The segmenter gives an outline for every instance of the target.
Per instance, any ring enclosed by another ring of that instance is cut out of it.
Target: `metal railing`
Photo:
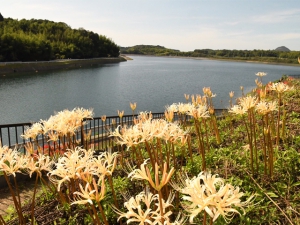
[[[38,151],[44,154],[54,154],[67,147],[71,144],[74,145],[84,146],[85,148],[89,148],[93,147],[97,150],[104,150],[113,147],[113,137],[110,137],[110,132],[115,130],[119,125],[124,126],[124,125],[129,126],[133,124],[133,118],[139,115],[125,115],[121,118],[118,116],[111,116],[107,117],[104,121],[99,117],[95,117],[92,119],[86,119],[80,129],[76,131],[74,135],[71,138],[72,142],[65,137],[55,142],[47,140],[47,138],[43,134],[38,136],[35,140],[30,139],[26,140],[20,137],[28,127],[29,127],[34,123],[24,123],[12,124],[0,125],[0,140],[3,146],[7,146],[11,148],[16,148],[20,151],[25,153],[26,151],[25,147],[26,143],[30,142],[35,144],[36,146],[40,146]],[[164,118],[164,113],[152,113],[152,118],[155,119]],[[227,109],[214,109],[217,116],[222,114]],[[175,113],[174,117],[174,121],[177,121],[181,118]],[[192,117],[186,116],[187,121]]]
[[[300,78],[300,74],[296,74],[298,75],[287,75],[290,77],[298,79]]]

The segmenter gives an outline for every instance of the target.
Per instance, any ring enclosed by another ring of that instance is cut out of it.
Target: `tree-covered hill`
[[[119,47],[110,39],[103,35],[99,35],[91,31],[88,31],[82,28],[77,29],[73,29],[65,23],[34,19],[28,20],[24,19],[20,20],[9,18],[4,18],[0,23],[0,61],[29,61],[73,58],[80,59],[85,58],[106,57],[110,56],[115,57],[119,56]]]
[[[196,57],[212,58],[221,59],[243,60],[252,61],[270,62],[277,63],[289,63],[298,64],[298,58],[300,55],[300,51],[282,51],[281,49],[269,50],[256,50],[258,49],[250,50],[234,50],[220,49],[216,50],[210,49],[195,49],[194,51],[182,52],[178,50],[169,49],[161,46],[145,45],[137,45],[130,47],[120,47],[121,54],[141,54],[145,55],[168,56]]]
[[[137,46],[127,47],[120,47],[120,52],[123,54],[132,54],[151,55],[155,55],[159,56],[170,55],[176,55],[176,53],[180,52],[179,50],[169,49],[162,46],[156,45],[158,46],[150,45],[135,45]]]

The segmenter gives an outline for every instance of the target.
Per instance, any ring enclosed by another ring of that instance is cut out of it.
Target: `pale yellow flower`
[[[130,101],[130,107],[133,112],[136,108],[137,104],[136,102],[132,103]]]
[[[101,180],[100,193],[98,189],[99,187],[94,178],[92,184],[88,183],[86,183],[84,190],[81,184],[79,184],[80,191],[77,191],[72,194],[79,196],[76,198],[75,196],[75,201],[72,202],[71,205],[76,204],[88,204],[88,203],[92,205],[94,199],[99,205],[99,202],[103,200],[105,197],[105,185],[104,178],[102,178],[101,177],[100,182]]]
[[[189,95],[188,94],[184,94],[186,100],[188,101],[189,97]]]
[[[203,91],[204,95],[210,98],[215,97],[216,97],[216,94],[213,94],[210,88],[211,87],[203,87]]]
[[[178,112],[182,114],[187,114],[193,110],[195,108],[194,105],[193,105],[190,103],[179,103],[177,104]]]
[[[97,157],[93,157],[91,161],[91,165],[90,172],[95,175],[99,177],[111,176],[116,166],[117,162],[117,158],[118,154],[116,153],[111,153],[111,150],[107,151],[109,152],[105,152],[100,155],[96,158]]]
[[[86,172],[91,170],[90,166],[92,165],[93,153],[92,151],[83,149],[84,148],[77,147],[73,150],[70,150],[64,154],[65,155],[59,158],[57,163],[55,163],[55,169],[49,172],[50,180],[52,183],[57,184],[57,190],[59,191],[62,184],[66,181],[70,181],[70,179],[74,179],[74,180],[78,179],[81,171],[82,171]]]
[[[101,118],[101,119],[104,123],[106,120],[106,115],[102,115]]]
[[[168,122],[172,122],[174,117],[174,112],[172,111],[167,111],[167,110],[164,112],[165,116],[165,117]]]
[[[215,221],[221,214],[226,221],[231,220],[235,213],[240,214],[235,208],[239,208],[243,210],[245,214],[244,207],[249,205],[251,200],[255,196],[251,196],[247,201],[243,202],[241,201],[241,197],[243,197],[244,193],[240,192],[238,187],[236,188],[229,184],[225,184],[224,180],[214,175],[213,176],[209,173],[202,172],[196,177],[190,179],[186,176],[182,178],[179,184],[170,183],[174,188],[183,194],[183,199],[187,203],[183,203],[183,207],[190,213],[189,220],[192,224],[194,219],[201,211],[205,210],[208,214]]]
[[[209,112],[206,106],[204,105],[199,105],[192,110],[194,111],[189,112],[188,116],[189,115],[190,115],[194,117],[196,119],[205,118],[210,117]]]
[[[233,91],[229,92],[230,99],[231,97],[232,99],[234,95],[234,91]]]
[[[6,147],[4,146],[5,147],[0,147],[0,153],[3,152],[0,155],[0,171],[5,172],[8,176],[12,175],[15,177],[16,177],[16,173],[22,173],[22,169],[23,171],[27,166],[28,162],[28,158],[26,155],[19,153],[15,148],[14,150]]]
[[[275,101],[268,102],[264,101],[259,101],[261,102],[257,103],[256,107],[255,107],[258,113],[264,115],[265,115],[270,112],[275,111],[276,111],[278,107],[278,103]]]
[[[255,82],[257,86],[258,87],[262,87],[263,86],[262,82],[257,79],[256,78]]]
[[[277,82],[279,83],[272,83],[271,87],[270,85],[270,90],[274,90],[278,93],[283,93],[294,89],[292,88],[294,87],[290,87],[286,84],[282,82]]]
[[[267,75],[267,73],[263,72],[259,72],[255,74],[257,75],[256,76],[262,77]]]
[[[146,193],[142,192],[135,196],[136,197],[131,197],[129,200],[124,203],[124,206],[127,210],[127,212],[122,212],[115,207],[113,207],[114,211],[121,216],[117,219],[119,220],[124,217],[127,218],[126,224],[135,223],[141,225],[150,224],[154,224],[152,220],[151,219],[156,216],[157,216],[157,212],[151,209],[153,208],[154,202],[158,200],[158,194],[154,195],[150,192]],[[145,204],[145,208],[141,205]]]
[[[166,111],[171,112],[178,112],[178,105],[175,103],[174,103],[171,105],[166,107]]]
[[[39,123],[33,123],[31,127],[27,127],[27,128],[24,133],[24,134],[20,136],[25,139],[34,139],[39,135],[43,133],[43,129],[41,124]]]
[[[83,188],[81,184],[79,184],[80,191],[74,192],[74,195],[76,195],[80,196],[77,200],[71,203],[71,205],[76,204],[86,204],[88,203],[92,205],[93,204],[93,200],[92,202],[94,195],[93,195],[95,191],[96,190],[91,190],[90,192],[89,188],[89,184],[88,182],[83,190]]]
[[[118,115],[122,120],[122,118],[124,114],[124,109],[123,111],[119,111],[118,109]]]
[[[255,97],[251,96],[246,96],[248,97],[244,97],[240,99],[240,104],[243,109],[248,110],[254,108],[256,104],[258,101],[259,100]]]

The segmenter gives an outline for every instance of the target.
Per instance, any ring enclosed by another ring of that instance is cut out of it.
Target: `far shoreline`
[[[214,58],[198,57],[194,57],[176,56],[163,56],[151,55],[133,54],[126,54],[126,56],[139,56],[156,57],[174,58],[190,59],[197,60],[215,60],[224,61],[241,62],[250,63],[265,64],[276,65],[291,66],[300,67],[300,64],[286,63],[268,62],[261,61],[243,60],[233,59],[227,58],[229,59]]]
[[[10,74],[19,73],[26,73],[35,72],[37,73],[41,71],[45,72],[46,71],[58,70],[71,69],[75,69],[88,67],[101,65],[106,64],[124,62],[128,60],[124,57],[120,56],[118,57],[95,58],[87,59],[74,59],[56,60],[48,61],[14,62],[0,62],[0,75],[5,76]]]

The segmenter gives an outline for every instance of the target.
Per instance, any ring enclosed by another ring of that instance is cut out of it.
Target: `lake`
[[[69,70],[7,75],[0,77],[0,124],[17,123],[46,119],[56,111],[60,111],[64,109],[72,109],[76,107],[93,108],[96,116],[106,115],[110,116],[117,115],[117,110],[124,110],[126,114],[131,114],[129,102],[137,102],[137,111],[163,112],[166,105],[185,101],[184,94],[203,94],[202,87],[211,87],[212,92],[217,94],[214,101],[215,108],[227,108],[229,103],[229,92],[234,90],[236,98],[241,96],[240,85],[244,86],[244,92],[250,92],[255,86],[256,72],[267,72],[267,76],[263,78],[263,83],[280,79],[283,74],[293,75],[300,74],[300,67],[252,63],[198,59],[142,56],[131,56],[133,60],[115,64],[108,64],[98,67]]]

